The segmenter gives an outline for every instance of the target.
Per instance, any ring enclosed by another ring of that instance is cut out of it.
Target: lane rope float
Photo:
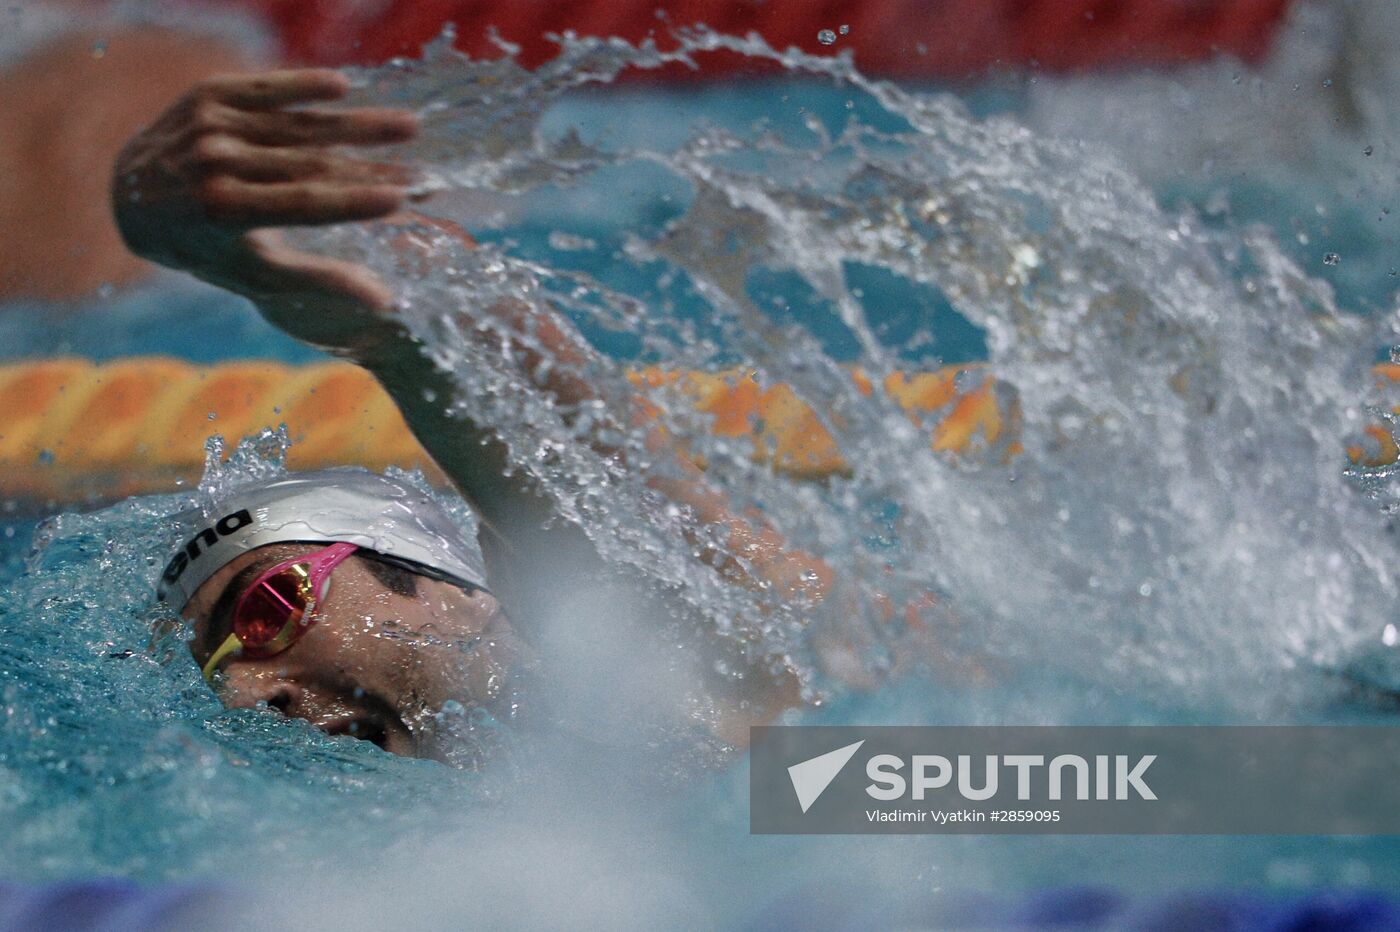
[[[254,359],[203,367],[169,357],[134,357],[100,364],[78,358],[59,358],[0,365],[0,496],[14,499],[71,501],[167,490],[200,477],[207,437],[218,432],[231,441],[285,423],[292,441],[288,466],[298,470],[353,463],[381,470],[390,465],[436,472],[387,394],[367,372],[348,363],[330,362],[298,366]],[[644,368],[628,374],[643,392],[679,391],[698,411],[711,417],[711,429],[717,436],[748,440],[750,456],[786,474],[814,480],[850,469],[821,417],[784,384],[761,386],[752,376],[739,372],[703,373]],[[879,388],[926,430],[934,450],[1007,458],[1017,453],[1018,413],[1013,393],[973,365],[912,374],[894,373]],[[852,372],[858,389],[867,395],[877,389],[861,372]]]

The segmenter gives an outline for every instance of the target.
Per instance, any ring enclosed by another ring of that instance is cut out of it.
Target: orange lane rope
[[[60,502],[169,490],[200,478],[206,438],[217,432],[233,440],[285,423],[292,441],[288,465],[297,470],[352,463],[380,470],[390,465],[423,469],[438,482],[442,479],[409,430],[391,399],[365,371],[347,363],[331,362],[300,366],[253,360],[202,367],[167,357],[137,357],[101,364],[78,358],[59,358],[0,365],[0,499]],[[698,411],[710,417],[710,430],[717,436],[742,440],[751,456],[788,475],[814,480],[846,471],[849,464],[821,418],[785,384],[763,386],[748,374],[684,372],[647,368],[628,373],[633,383],[648,394],[677,389]],[[928,433],[933,450],[1004,461],[1020,452],[1019,408],[1013,391],[975,365],[887,377],[879,388]],[[1400,460],[1400,450],[1386,425],[1373,424],[1345,451],[1352,463],[1378,467]],[[1400,387],[1400,364],[1375,366],[1378,388]],[[859,390],[868,395],[878,389],[858,370],[851,374]]]
[[[136,357],[100,364],[77,358],[56,358],[0,366],[0,498],[67,501],[167,490],[200,477],[206,438],[217,432],[232,440],[284,423],[293,442],[288,465],[297,470],[337,464],[360,464],[377,470],[393,465],[436,473],[392,402],[370,375],[353,365],[335,362],[296,366],[264,361],[241,361],[203,367],[166,357]],[[821,419],[786,385],[761,386],[753,377],[736,372],[714,374],[647,369],[629,372],[634,385],[651,392],[676,389],[712,421],[711,429],[720,437],[745,438],[752,456],[789,475],[815,479],[848,469],[847,463]],[[883,390],[929,432],[933,449],[1006,458],[1018,452],[1015,396],[973,365],[907,375],[896,373],[884,381]],[[877,389],[858,371],[852,375],[863,394]]]
[[[1400,450],[1389,426],[1382,424],[1369,424],[1364,429],[1365,438],[1347,446],[1347,454],[1351,463],[1371,467],[1386,466],[1400,460]],[[1383,393],[1400,385],[1400,365],[1392,363],[1377,364],[1373,369],[1376,380],[1377,389]],[[1392,408],[1392,414],[1400,415],[1400,404]]]

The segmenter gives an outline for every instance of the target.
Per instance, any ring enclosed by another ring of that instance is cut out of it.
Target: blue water
[[[325,737],[307,725],[265,713],[222,710],[174,634],[152,641],[151,582],[172,534],[158,519],[189,500],[181,493],[65,519],[43,534],[53,542],[25,566],[41,503],[9,502],[0,517],[0,701],[1,877],[28,881],[108,873],[147,881],[206,878],[266,891],[250,912],[271,917],[284,908],[313,925],[370,924],[368,899],[390,906],[406,924],[510,923],[735,925],[758,916],[814,916],[845,896],[904,904],[940,901],[952,891],[1022,892],[1052,887],[1103,886],[1133,893],[1224,887],[1285,892],[1319,888],[1400,890],[1400,842],[1384,839],[1260,838],[760,838],[747,835],[747,773],[744,760],[675,777],[641,748],[522,734],[509,760],[479,776],[385,755],[368,744]],[[299,363],[319,356],[264,326],[243,302],[207,289],[169,284],[103,298],[56,317],[47,307],[12,308],[0,315],[0,344],[9,358],[71,353],[99,359],[161,352],[203,363],[257,356]],[[1085,722],[1174,722],[1212,719],[1199,706],[1101,683],[1091,662],[1074,669],[1025,667],[983,693],[925,676],[898,679],[875,692],[838,694],[824,707],[791,716],[793,722],[929,724],[972,720],[1035,721],[1049,707]],[[1309,272],[1334,284],[1343,307],[1368,313],[1394,304],[1386,238],[1377,240],[1370,211],[1345,207],[1351,196],[1315,172],[1306,191],[1203,176],[1161,185],[1158,200],[1187,206],[1227,229],[1259,221],[1288,232],[1305,205],[1338,204],[1327,232],[1305,244],[1285,232],[1281,246]],[[779,133],[806,134],[811,113],[836,130],[852,112],[842,88],[787,80],[744,89],[636,90],[577,99],[552,113],[548,126],[579,125],[595,143],[675,132],[677,144],[700,116],[742,129],[762,117]],[[616,182],[611,200],[542,223],[528,218],[483,231],[482,239],[636,295],[674,320],[704,325],[704,303],[683,280],[651,280],[612,258],[630,232],[657,230],[676,213],[657,184]],[[846,282],[860,293],[876,331],[910,368],[987,358],[987,338],[938,291],[868,267],[850,266]],[[838,362],[859,360],[861,347],[830,306],[793,277],[754,274],[746,287],[776,321],[801,323]],[[1323,698],[1306,715],[1329,721],[1393,721],[1390,712],[1338,699],[1322,674],[1299,669],[1298,684]],[[1026,105],[1023,87],[969,95],[982,114],[1020,112]],[[597,331],[594,341],[619,359],[648,361],[647,350],[624,334]],[[1337,268],[1316,262],[1319,243],[1347,257]],[[1234,196],[1227,214],[1210,209],[1222,182]],[[922,328],[932,340],[911,346]]]

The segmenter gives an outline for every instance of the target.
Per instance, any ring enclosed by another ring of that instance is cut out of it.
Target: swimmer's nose
[[[301,702],[303,695],[302,688],[274,670],[257,669],[253,665],[234,663],[225,668],[220,696],[226,707],[233,708],[254,708],[261,702],[285,715],[295,715],[294,710]]]

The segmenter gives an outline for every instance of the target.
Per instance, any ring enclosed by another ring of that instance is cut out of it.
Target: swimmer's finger
[[[354,144],[381,144],[405,141],[416,133],[418,122],[414,115],[406,111],[387,108],[359,108],[340,111],[303,110],[271,111],[228,110],[223,118],[228,130],[253,143],[272,146]]]
[[[196,92],[233,107],[244,108],[265,108],[297,103],[341,99],[349,89],[349,80],[342,74],[329,68],[273,71],[252,75],[224,75],[208,78],[198,85]]]
[[[417,173],[409,166],[369,161],[336,154],[326,150],[264,146],[256,145],[228,134],[217,134],[202,138],[196,146],[195,158],[201,169],[208,174],[225,173],[245,181],[262,182],[277,182],[311,180],[333,181],[342,183],[412,185],[418,178]]]
[[[403,203],[405,192],[401,186],[384,184],[345,184],[321,181],[288,182],[260,184],[224,176],[206,183],[201,193],[201,202],[210,218],[216,222],[245,228],[303,224],[319,224],[373,219],[393,213]]]

